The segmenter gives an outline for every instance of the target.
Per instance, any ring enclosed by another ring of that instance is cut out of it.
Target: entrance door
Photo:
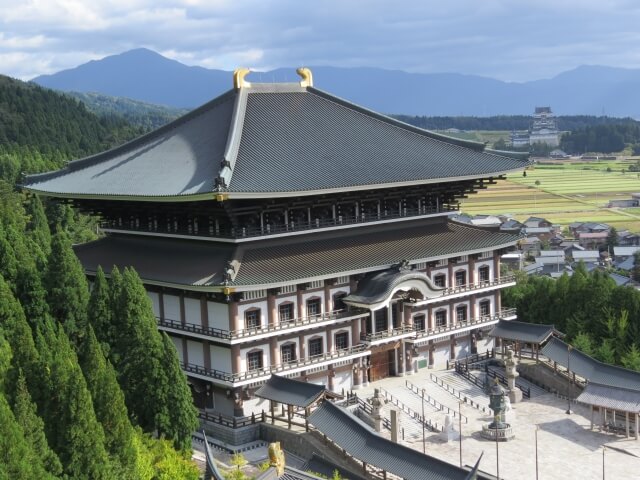
[[[390,374],[390,351],[382,351],[382,352],[371,353],[370,377],[370,381],[374,382],[375,381],[388,377]]]

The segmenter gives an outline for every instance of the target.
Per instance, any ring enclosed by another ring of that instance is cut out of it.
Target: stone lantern
[[[488,425],[484,425],[481,434],[484,438],[494,441],[507,441],[515,437],[511,425],[505,422],[505,411],[506,407],[505,396],[506,392],[499,384],[497,378],[489,394],[490,399],[489,406],[494,411],[493,421]]]

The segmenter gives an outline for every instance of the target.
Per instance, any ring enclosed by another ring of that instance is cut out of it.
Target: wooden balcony
[[[471,319],[462,322],[458,322],[438,327],[431,329],[416,331],[415,338],[416,341],[422,341],[434,339],[472,329],[491,325],[506,317],[514,317],[516,313],[516,308],[510,308],[508,309],[504,309],[492,315],[486,315]]]
[[[370,345],[383,343],[403,338],[414,337],[415,335],[415,331],[413,327],[404,324],[403,326],[389,330],[383,330],[373,333],[361,333],[360,337],[360,341]]]
[[[449,287],[445,287],[438,295],[415,302],[413,305],[418,306],[445,301],[451,298],[460,297],[472,294],[494,290],[514,285],[516,284],[515,276],[509,275],[487,281],[483,281],[470,284]]]

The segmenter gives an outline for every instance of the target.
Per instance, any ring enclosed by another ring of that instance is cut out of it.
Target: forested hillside
[[[199,470],[190,459],[191,434],[198,422],[188,386],[172,342],[157,330],[152,308],[141,281],[133,270],[115,273],[108,281],[99,271],[91,289],[71,246],[71,236],[77,241],[92,237],[91,220],[58,203],[43,204],[37,196],[27,196],[15,188],[16,165],[38,171],[62,164],[71,156],[83,156],[114,145],[137,131],[122,120],[112,123],[99,119],[77,102],[46,90],[4,78],[0,83],[0,130],[1,134],[0,177],[0,479],[197,479]]]
[[[517,285],[503,291],[503,305],[517,308],[518,320],[532,323],[553,324],[559,330],[567,334],[568,341],[577,348],[605,363],[613,364],[640,371],[640,292],[631,286],[619,286],[604,272],[596,270],[590,273],[581,264],[571,276],[564,275],[556,280],[541,276],[519,276]]]
[[[31,173],[59,168],[67,160],[93,154],[133,138],[144,131],[143,127],[133,126],[120,116],[114,115],[104,115],[98,116],[88,110],[81,102],[36,85],[19,81],[0,75],[0,176],[6,179],[15,180],[20,172]]]

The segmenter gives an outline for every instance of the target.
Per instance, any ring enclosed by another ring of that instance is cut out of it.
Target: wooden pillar
[[[470,305],[471,309],[470,314],[470,318],[471,320],[475,320],[479,318],[478,311],[477,298],[475,294],[470,295]]]
[[[476,282],[475,261],[475,259],[473,255],[469,255],[468,258],[468,282],[466,282],[470,285],[474,285]]]
[[[403,321],[405,327],[406,326],[412,327],[413,325],[412,309],[412,305],[408,303],[404,305],[403,317]]]
[[[305,407],[305,431],[308,432],[309,432],[309,423],[308,418],[310,414],[310,409],[309,407]]]
[[[501,279],[500,278],[500,258],[497,252],[494,252],[494,258],[493,256],[494,262],[494,278],[497,280]]]
[[[299,337],[299,359],[302,360],[306,359],[306,347],[304,337],[304,335],[300,334]]]
[[[231,347],[232,365],[232,373],[240,373],[241,369],[241,362],[240,349],[239,345],[232,345]]]
[[[427,331],[433,331],[434,327],[434,325],[433,310],[431,306],[428,306],[427,313]]]
[[[305,310],[304,306],[305,307],[303,299],[303,291],[299,288],[298,287],[296,291],[297,299],[297,318],[301,319],[307,316]]]
[[[291,429],[292,424],[293,410],[293,406],[291,405],[287,405],[287,415],[288,425],[288,429]]]
[[[456,341],[455,339],[455,335],[452,334],[450,337],[450,360],[455,360],[455,345]]]
[[[278,347],[277,337],[271,337],[270,342],[270,365],[273,366],[280,365],[281,361],[280,355],[280,351]]]
[[[180,294],[179,299],[180,317],[180,321],[182,325],[185,325],[186,321],[185,306],[184,294]]]
[[[269,326],[273,326],[279,323],[278,314],[276,304],[276,295],[271,293],[267,293],[267,318]]]
[[[626,438],[629,438],[630,436],[629,417],[629,413],[627,412],[625,412],[625,420],[626,434]]]
[[[232,331],[236,331],[244,329],[243,320],[239,318],[237,301],[230,301],[229,304],[229,312],[230,328]]]
[[[358,344],[360,341],[360,333],[361,319],[359,318],[354,320],[353,320],[351,325],[352,335],[351,344],[354,345]]]
[[[332,331],[327,329],[326,333],[327,343],[327,352],[333,352],[334,350],[334,336]]]
[[[332,311],[334,309],[332,304],[331,291],[331,286],[325,283],[324,288],[324,312],[322,313],[327,313]]]
[[[455,287],[455,279],[453,275],[453,264],[449,258],[448,263],[448,280],[446,285],[450,287]]]
[[[405,376],[405,348],[406,344],[403,338],[400,343],[396,357],[397,366],[397,370],[396,374],[399,376]]]
[[[164,306],[163,293],[164,292],[160,291],[158,292],[159,306],[159,313],[160,319],[164,320],[165,318]]]

